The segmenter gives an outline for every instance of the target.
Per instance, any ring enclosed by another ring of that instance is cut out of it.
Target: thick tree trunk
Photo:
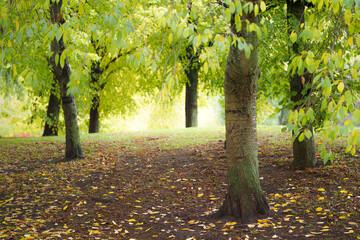
[[[198,73],[200,65],[199,58],[198,54],[194,54],[194,50],[192,45],[187,47],[187,57],[189,61],[189,65],[185,71],[187,78],[188,82],[186,84],[186,92],[185,109],[186,123],[186,127],[198,127],[198,106],[197,101],[198,97],[198,93],[197,89],[198,85]]]
[[[93,96],[91,103],[90,113],[89,126],[89,133],[99,133],[100,124],[99,113],[99,107],[100,101],[99,97],[95,95],[96,96]]]
[[[300,142],[297,137],[293,143],[293,149],[294,165],[298,168],[302,169],[315,167],[316,161],[316,149],[315,145],[314,136],[310,138],[305,137],[303,141]],[[291,33],[292,27],[297,28],[299,27],[301,23],[304,23],[305,5],[305,1],[299,0],[295,2],[292,0],[287,0],[287,14],[289,29],[289,34]],[[297,104],[294,108],[296,108],[301,104],[307,96],[307,94],[303,95],[302,92],[304,89],[305,84],[311,82],[311,78],[310,74],[305,72],[303,76],[299,76],[298,74],[291,76],[290,83],[290,91],[297,94],[291,96],[291,101]],[[301,50],[298,42],[295,42],[292,46],[290,55],[295,54],[300,54]],[[307,128],[313,133],[312,127],[310,125],[305,127]],[[297,26],[293,26],[294,21]]]
[[[65,49],[64,43],[62,37],[57,41],[55,37],[51,43],[51,49],[54,54],[53,55],[50,60],[55,75],[58,82],[60,86],[60,90],[65,122],[66,134],[66,148],[65,150],[66,158],[71,159],[81,158],[84,157],[82,147],[80,141],[80,136],[79,129],[77,121],[77,111],[74,96],[67,93],[68,88],[67,85],[69,83],[70,79],[71,72],[67,58],[65,59],[63,68],[61,67],[60,60],[58,64],[55,63],[55,55],[58,54],[60,59],[62,53]],[[62,0],[57,1],[50,1],[50,16],[53,23],[63,24],[64,20],[61,13]]]
[[[249,60],[245,55],[244,51],[240,51],[237,45],[231,45],[226,65],[225,78],[225,101],[226,135],[226,149],[228,169],[228,191],[224,202],[217,214],[219,216],[227,215],[241,218],[243,223],[247,223],[258,214],[266,214],[269,209],[268,203],[260,185],[258,167],[258,151],[256,127],[256,111],[257,89],[257,81],[259,76],[258,59],[258,39],[256,33],[248,33],[245,26],[242,31],[237,33],[237,35],[245,38],[246,42],[252,44],[253,48]],[[258,23],[257,18],[253,14],[244,16],[252,23]],[[232,28],[235,33],[234,23]]]
[[[45,125],[44,129],[43,136],[57,136],[58,134],[58,125],[61,101],[56,92],[56,84],[53,84],[50,95],[49,100],[47,111],[47,116],[45,121]]]

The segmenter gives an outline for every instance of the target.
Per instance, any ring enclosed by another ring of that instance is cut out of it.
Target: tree
[[[260,185],[258,166],[258,148],[256,132],[256,115],[257,81],[260,73],[258,66],[258,37],[256,31],[247,31],[251,25],[254,30],[258,23],[257,13],[254,9],[254,5],[259,11],[259,1],[245,2],[243,6],[244,10],[236,13],[233,7],[237,7],[242,4],[238,1],[230,2],[229,10],[232,9],[231,18],[231,33],[235,35],[233,39],[235,43],[231,45],[227,61],[225,75],[225,106],[226,128],[226,147],[228,171],[228,188],[226,197],[224,202],[217,214],[220,216],[227,215],[241,218],[242,222],[246,223],[257,214],[266,214],[269,209],[267,201]],[[243,14],[240,21],[240,14]],[[239,27],[240,22],[244,23]]]
[[[71,72],[67,57],[62,54],[66,48],[64,44],[63,37],[61,34],[60,37],[56,37],[52,40],[51,45],[51,50],[53,54],[49,60],[50,63],[53,69],[54,74],[60,86],[60,92],[62,104],[64,114],[66,133],[66,147],[65,152],[66,158],[71,159],[82,158],[84,157],[82,148],[80,140],[80,136],[79,129],[77,121],[77,112],[74,95],[68,93],[68,86],[70,79]],[[50,16],[51,22],[55,24],[60,28],[65,22],[63,14],[61,10],[62,6],[62,0],[57,1],[50,1]]]
[[[194,54],[194,49],[191,43],[186,49],[186,55],[189,62],[188,67],[184,70],[187,78],[185,95],[186,93],[185,102],[185,111],[186,127],[197,127],[198,125],[198,77],[200,66],[199,56],[198,53]]]
[[[198,80],[199,70],[201,66],[199,58],[199,52],[196,52],[191,41],[186,48],[185,53],[185,59],[186,61],[182,64],[186,65],[185,69],[185,73],[187,78],[187,82],[185,84],[185,123],[186,127],[198,127]],[[192,1],[189,1],[188,4],[189,17],[188,18],[188,24],[194,24],[197,28],[197,23],[196,19],[192,19],[191,15],[192,5]],[[195,32],[197,31],[195,28]]]
[[[315,167],[316,161],[316,151],[313,130],[310,122],[309,124],[303,127],[307,129],[311,132],[311,136],[307,137],[306,135],[300,142],[299,140],[299,136],[294,136],[293,145],[293,156],[294,160],[293,162],[295,166],[301,169]],[[311,92],[309,87],[307,86],[311,84],[311,74],[305,69],[302,75],[296,73],[290,76],[290,86],[291,100],[294,104],[292,110],[300,107],[306,101],[308,97]],[[290,40],[295,32],[293,29],[305,23],[305,12],[306,2],[302,0],[295,1],[291,0],[286,0],[287,8],[288,30]],[[299,55],[304,50],[304,46],[299,46],[302,44],[298,41],[294,41],[290,47],[290,56]]]
[[[315,0],[311,2],[312,8],[308,8],[305,24],[298,25],[297,30],[302,29],[300,33],[294,31],[289,35],[292,43],[298,42],[310,47],[295,53],[288,65],[288,72],[300,76],[298,80],[304,86],[303,95],[308,95],[298,107],[289,113],[289,120],[287,130],[295,132],[294,137],[298,137],[301,143],[305,138],[309,139],[313,136],[311,126],[315,126],[318,133],[322,134],[328,139],[334,140],[340,137],[347,136],[347,142],[346,152],[356,154],[356,148],[360,145],[360,141],[357,142],[359,131],[353,126],[360,122],[360,111],[356,105],[359,98],[359,90],[358,71],[360,64],[356,59],[360,54],[356,46],[360,46],[359,30],[360,24],[360,3],[354,0],[342,1],[329,1]],[[327,152],[324,143],[319,143],[320,155],[326,165],[328,160],[334,161],[334,156],[331,152]],[[352,119],[346,119],[349,113],[353,114]],[[343,121],[343,126],[339,125]]]
[[[42,136],[57,136],[58,134],[58,125],[59,121],[60,107],[61,101],[59,95],[58,85],[56,83],[57,80],[55,80],[50,91],[50,95],[48,103],[47,111],[47,115],[45,121],[44,131]]]

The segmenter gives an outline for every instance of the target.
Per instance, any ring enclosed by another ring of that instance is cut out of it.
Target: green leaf
[[[302,142],[303,141],[305,136],[304,132],[302,132],[299,136],[298,138],[299,142]]]
[[[292,32],[290,35],[290,41],[293,43],[295,43],[297,39],[297,33],[293,31]]]
[[[312,136],[313,135],[311,131],[307,129],[305,131],[305,135],[307,139],[310,139]]]
[[[55,56],[55,65],[58,65],[59,59],[59,55],[57,53]]]
[[[60,29],[58,29],[56,33],[56,39],[58,42],[61,38],[62,34]]]
[[[307,114],[313,122],[314,118],[315,120],[314,113],[314,112],[312,108],[309,108],[307,112]]]
[[[230,12],[233,13],[235,12],[235,6],[234,2],[230,2],[229,7]]]
[[[254,10],[254,15],[257,16],[259,12],[259,6],[256,4],[255,3]]]
[[[16,42],[19,43],[21,42],[22,38],[22,31],[20,31],[17,36],[16,38]]]
[[[127,20],[125,29],[127,33],[130,33],[134,31],[135,30],[133,26],[132,22],[128,21]]]
[[[65,62],[65,58],[67,57],[63,54],[61,54],[60,59],[60,64],[61,68],[64,68]]]
[[[29,27],[28,29],[27,27],[26,34],[30,39],[33,35],[33,31],[31,27]]]
[[[325,153],[324,157],[323,158],[323,162],[325,166],[328,161],[329,157],[329,153]]]
[[[231,19],[231,15],[232,15],[229,9],[227,8],[225,11],[225,15],[226,21],[230,23]]]

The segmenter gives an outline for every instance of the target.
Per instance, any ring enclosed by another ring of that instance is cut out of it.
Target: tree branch
[[[115,57],[110,60],[111,61],[107,63],[103,69],[105,71],[109,68],[110,64],[114,62],[119,58],[125,55],[132,53],[134,51],[135,51],[136,48],[134,48],[126,52],[122,53],[121,52],[120,54],[121,50],[120,48],[119,52],[116,57]]]
[[[226,8],[229,8],[229,5],[228,5],[222,1],[221,0],[217,0],[215,3],[220,5]]]

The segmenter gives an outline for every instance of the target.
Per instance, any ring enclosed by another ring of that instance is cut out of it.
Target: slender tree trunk
[[[92,98],[90,111],[89,122],[89,133],[99,133],[100,127],[100,117],[99,113],[100,99],[100,92],[104,89],[105,85],[104,84],[100,85],[99,80],[104,71],[100,66],[100,61],[95,61],[92,63],[91,70],[91,80],[90,87],[93,91],[94,92]]]
[[[93,96],[91,103],[90,113],[89,124],[89,133],[99,133],[100,124],[99,115],[99,108],[100,100],[99,96],[95,96],[97,95]]]
[[[244,51],[240,51],[237,45],[231,45],[226,65],[225,78],[225,101],[226,135],[226,148],[228,171],[228,191],[224,202],[217,214],[219,216],[227,215],[241,218],[243,223],[247,223],[258,214],[267,214],[269,207],[265,195],[260,186],[258,166],[258,149],[256,127],[256,111],[257,89],[257,81],[259,76],[258,59],[258,39],[256,33],[248,33],[245,26],[239,33],[235,31],[234,23],[232,23],[232,31],[245,39],[247,43],[252,44],[253,48],[249,60],[245,55]],[[252,14],[244,16],[251,23],[258,23],[258,19]]]
[[[188,81],[186,84],[186,92],[185,109],[186,123],[186,127],[198,127],[198,106],[197,102],[198,96],[198,75],[200,64],[199,59],[199,55],[194,53],[193,45],[189,45],[186,52],[189,63],[188,67],[185,71]]]
[[[66,158],[71,159],[81,158],[84,157],[82,147],[80,141],[80,136],[79,129],[77,121],[77,111],[74,96],[67,93],[68,88],[67,86],[70,80],[71,71],[69,66],[68,59],[65,59],[63,68],[61,67],[60,60],[57,65],[55,62],[55,55],[58,54],[60,59],[62,53],[65,49],[65,48],[62,36],[58,41],[55,37],[51,43],[51,49],[54,54],[53,55],[50,60],[55,75],[58,82],[60,86],[60,90],[65,122],[66,134],[66,148],[65,150]],[[51,21],[60,25],[64,23],[64,20],[61,11],[62,4],[62,0],[56,1],[50,1],[50,13]]]
[[[43,136],[57,136],[58,134],[58,125],[61,101],[56,92],[56,86],[58,86],[54,83],[51,90],[49,100],[47,111],[47,116],[45,121],[45,125],[44,129]]]
[[[305,136],[304,140],[300,142],[297,137],[293,143],[293,149],[294,165],[298,168],[302,169],[315,167],[316,161],[316,150],[314,138],[314,134],[312,137],[308,138]],[[292,0],[287,0],[287,14],[289,29],[289,35],[291,32],[293,27],[295,28],[299,28],[300,24],[304,23],[305,5],[305,1],[299,0],[295,2]],[[303,96],[302,92],[306,83],[311,83],[311,75],[306,71],[301,77],[297,74],[291,75],[290,84],[290,91],[297,94],[291,96],[291,102],[297,103],[294,109],[301,105],[304,101],[304,99],[308,96],[309,92]],[[290,55],[294,54],[298,55],[302,52],[298,42],[295,42],[292,46]],[[309,125],[304,127],[308,128],[313,134],[313,128]],[[295,21],[296,26],[292,25]]]

